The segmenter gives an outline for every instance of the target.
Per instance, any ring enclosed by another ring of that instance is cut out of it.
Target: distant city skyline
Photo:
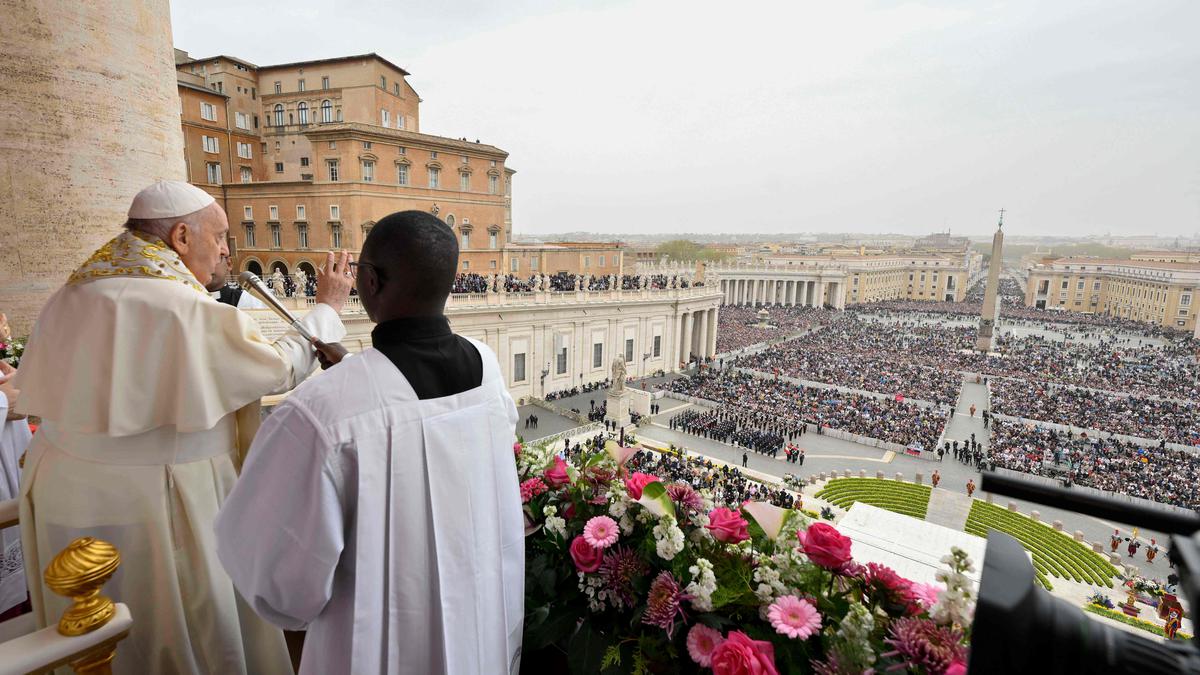
[[[375,1],[340,6],[300,0],[276,7],[216,0],[172,2],[174,43],[198,57],[226,53],[260,64],[375,51],[403,66],[423,101],[424,132],[456,137],[466,135],[508,149],[514,178],[514,230],[521,237],[559,232],[705,234],[728,232],[882,232],[917,235],[946,230],[977,237],[992,232],[999,207],[1007,208],[1007,234],[1194,236],[1200,228],[1200,45],[1192,33],[1200,21],[1200,3],[1112,1],[1051,3],[923,2],[768,3],[732,13],[727,4],[631,1],[613,3],[528,1],[499,5],[477,2],[411,7]]]

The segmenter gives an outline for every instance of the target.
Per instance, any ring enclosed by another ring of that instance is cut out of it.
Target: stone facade
[[[692,356],[700,359],[716,355],[716,332],[721,293],[713,288],[701,286],[684,289],[644,289],[633,291],[465,294],[449,296],[446,312],[456,333],[484,341],[495,351],[510,390],[515,399],[536,397],[608,378],[614,357],[624,356],[629,377],[641,377],[658,371],[675,372]],[[349,331],[342,343],[353,352],[370,346],[370,332],[374,325],[353,301],[342,315]],[[271,313],[259,310],[253,313],[264,326],[276,321]]]
[[[1197,322],[1196,291],[1200,289],[1200,263],[1088,258],[1062,258],[1029,267],[1025,300],[1026,306],[1041,308],[1103,314],[1150,322],[1184,331],[1194,332],[1200,329]]]
[[[172,60],[170,15],[167,0],[142,0],[135,8],[107,0],[86,3],[45,0],[26,2],[4,0],[0,5],[0,56],[6,65],[0,69],[0,161],[5,177],[0,183],[0,311],[6,311],[16,333],[27,332],[45,300],[92,251],[119,232],[134,193],[159,178],[185,178],[178,98]]]

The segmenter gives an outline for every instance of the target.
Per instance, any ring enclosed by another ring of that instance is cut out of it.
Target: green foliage
[[[980,500],[974,500],[964,530],[971,534],[985,538],[991,529],[1008,534],[1018,540],[1032,555],[1037,581],[1049,589],[1047,575],[1089,584],[1112,587],[1112,578],[1118,575],[1118,570],[1102,557],[1086,546],[1067,535],[1020,514]]]
[[[829,481],[815,496],[846,510],[856,502],[861,502],[884,509],[923,520],[926,515],[931,488],[927,486],[884,479],[866,478],[844,478]]]
[[[730,254],[705,247],[695,242],[683,239],[666,241],[657,247],[656,252],[660,257],[665,256],[671,261],[697,261],[716,262],[729,258]]]
[[[1122,611],[1114,610],[1098,605],[1089,603],[1083,606],[1084,611],[1108,618],[1152,633],[1161,637],[1165,637],[1165,633],[1162,627],[1148,621],[1126,615]],[[1179,630],[1176,634],[1176,639],[1189,640],[1192,636]]]

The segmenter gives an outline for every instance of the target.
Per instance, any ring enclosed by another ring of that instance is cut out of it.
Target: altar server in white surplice
[[[370,349],[340,362],[301,386],[264,421],[238,483],[217,518],[218,556],[241,593],[263,617],[286,629],[307,629],[300,673],[328,675],[515,673],[519,668],[524,593],[523,518],[512,448],[517,414],[493,352],[483,344],[453,334],[443,312],[457,266],[458,246],[451,229],[431,214],[409,210],[378,220],[364,243],[357,273],[358,296],[375,326]]]
[[[260,619],[238,596],[216,557],[212,522],[235,481],[241,448],[247,447],[257,424],[260,397],[292,388],[316,368],[314,349],[295,331],[270,343],[247,314],[211,298],[205,287],[219,287],[228,271],[228,219],[210,195],[186,183],[158,182],[136,195],[125,230],[91,256],[47,302],[33,330],[16,377],[20,410],[44,420],[30,447],[22,481],[20,522],[26,565],[32,580],[76,536],[95,536],[119,547],[123,563],[103,592],[130,607],[135,625],[117,652],[116,673],[272,674],[292,672],[282,632]],[[312,333],[326,340],[339,340],[346,330],[337,315],[352,286],[348,257],[329,254],[315,307],[301,320]],[[39,625],[54,624],[69,601],[32,582],[31,598]]]

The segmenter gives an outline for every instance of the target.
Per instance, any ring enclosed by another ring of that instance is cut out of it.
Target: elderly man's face
[[[227,241],[229,228],[226,215],[219,205],[214,204],[201,211],[195,220],[196,226],[187,228],[186,239],[177,239],[175,248],[184,263],[202,285],[210,289],[214,286],[219,289],[229,270],[229,251]]]

